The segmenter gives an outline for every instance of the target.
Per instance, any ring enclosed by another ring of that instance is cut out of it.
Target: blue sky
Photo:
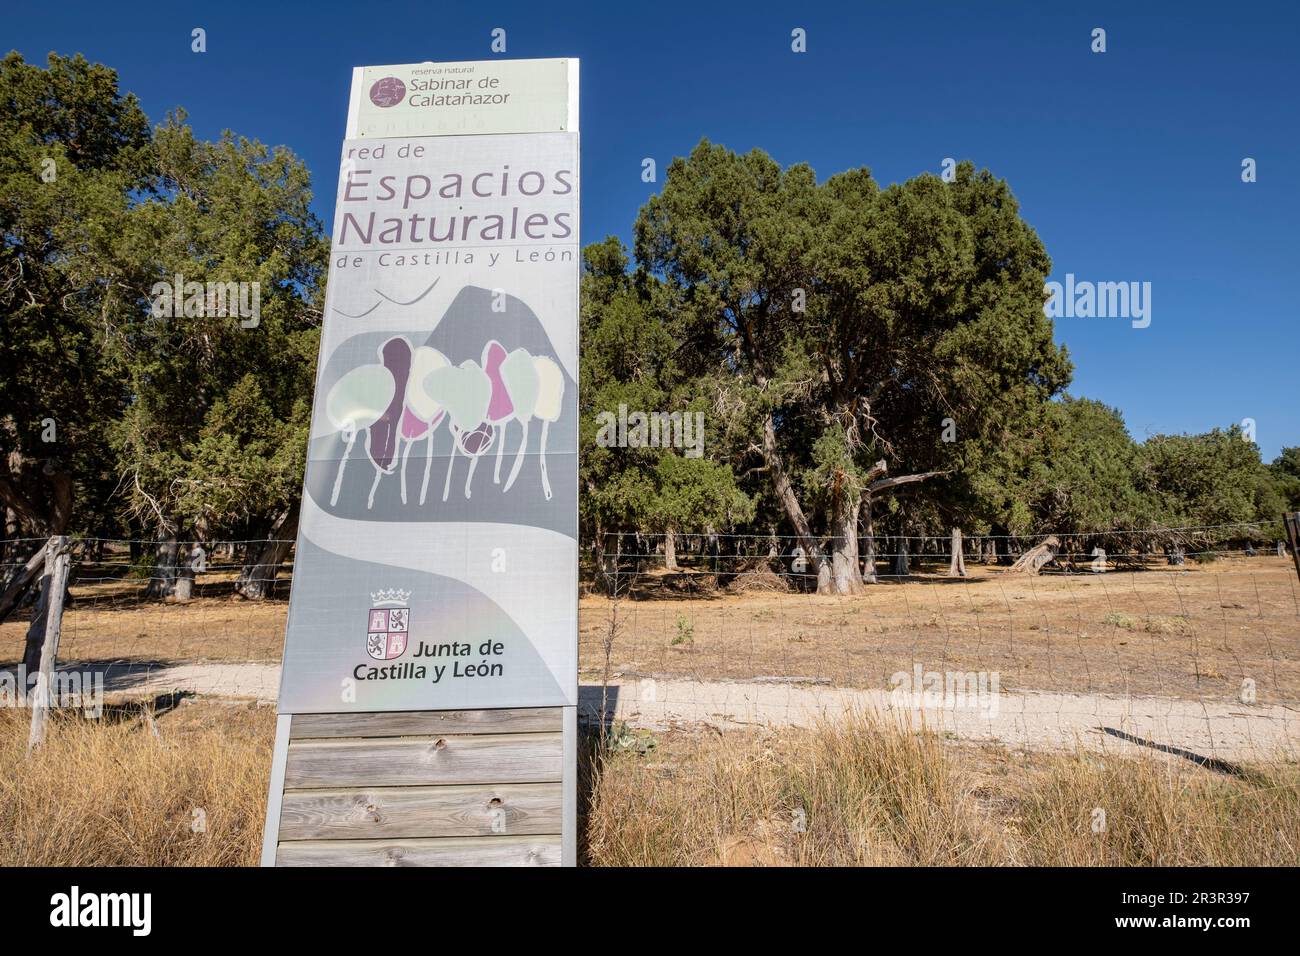
[[[40,62],[50,49],[110,64],[156,122],[170,108],[183,105],[200,135],[212,137],[225,128],[297,151],[314,173],[319,217],[328,224],[352,65],[490,58],[490,30],[507,30],[507,57],[578,56],[582,59],[583,243],[629,232],[639,206],[657,186],[640,181],[642,157],[654,157],[661,169],[704,137],[742,151],[761,146],[784,164],[807,160],[820,176],[867,165],[882,184],[939,169],[944,158],[970,159],[1007,179],[1053,259],[1053,279],[1151,282],[1152,322],[1140,330],[1122,318],[1061,318],[1056,330],[1077,363],[1072,392],[1120,407],[1133,434],[1198,431],[1253,419],[1266,460],[1300,439],[1300,338],[1295,289],[1300,191],[1294,178],[1300,147],[1296,105],[1299,11],[1297,4],[969,3],[536,3],[317,3],[135,3],[128,14],[100,2],[10,5],[0,26],[0,45]],[[190,30],[207,30],[208,53],[191,53]],[[1090,52],[1092,28],[1107,29],[1107,53]],[[790,32],[807,30],[808,52],[790,52]],[[1240,181],[1244,157],[1258,161],[1258,182]]]

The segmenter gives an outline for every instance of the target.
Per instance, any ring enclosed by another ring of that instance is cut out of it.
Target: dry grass
[[[751,731],[678,730],[655,738],[655,747],[593,753],[584,763],[584,861],[594,865],[1287,865],[1300,865],[1300,766],[1275,764],[1225,776],[1171,757],[1056,756],[959,745],[867,717],[813,730]],[[52,724],[48,741],[30,760],[25,757],[27,713],[0,711],[0,866],[45,865],[117,866],[254,865],[259,851],[274,724],[271,708],[200,703],[183,705],[150,721],[138,715],[94,721],[63,713]],[[206,811],[206,832],[193,830],[194,809]],[[1105,828],[1093,830],[1098,808],[1105,811]]]
[[[189,703],[150,722],[141,715],[91,721],[67,712],[55,715],[46,742],[30,759],[25,756],[29,714],[20,710],[0,710],[0,866],[223,866],[256,864],[260,848],[275,722],[272,708]],[[195,832],[195,809],[204,811],[205,832]]]
[[[1058,866],[1295,866],[1300,862],[1300,770],[1294,764],[1252,769],[1239,776],[1226,776],[1158,759],[1111,761],[1084,756],[1049,759],[1016,798],[1019,816],[1018,863]],[[1105,813],[1103,832],[1094,833],[1092,822],[1099,809]]]
[[[627,752],[596,754],[589,765],[590,803],[587,813],[586,858],[593,865],[1295,865],[1300,862],[1300,771],[1293,765],[1254,770],[1242,777],[1226,776],[1167,758],[1132,759],[1011,754],[995,748],[957,748],[930,734],[913,734],[870,718],[810,731],[666,734],[648,756]],[[1097,808],[1105,810],[1105,827],[1093,832]]]

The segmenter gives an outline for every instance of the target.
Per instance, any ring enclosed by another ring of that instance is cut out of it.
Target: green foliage
[[[14,52],[0,62],[0,305],[7,329],[0,348],[0,437],[8,469],[0,472],[0,497],[34,534],[68,527],[95,530],[124,527],[169,533],[232,534],[292,505],[299,493],[328,244],[311,211],[308,171],[292,154],[226,133],[214,144],[197,140],[179,112],[152,132],[133,95],[118,93],[116,73],[80,58],[50,57],[47,70],[26,63]],[[260,286],[260,322],[246,329],[235,316],[160,317],[152,314],[155,282],[175,282],[179,274],[187,282],[234,281]],[[49,419],[56,425],[57,441],[42,441]]]
[[[581,439],[582,454],[580,507],[584,530],[593,535],[622,530],[697,531],[734,526],[753,517],[753,503],[737,486],[730,464],[713,458],[707,427],[712,416],[705,383],[689,375],[677,358],[682,344],[673,337],[673,322],[665,306],[663,290],[652,277],[629,275],[627,255],[613,237],[585,249],[581,319],[583,350],[580,367]],[[684,449],[656,447],[616,447],[600,441],[603,419],[618,415],[620,407],[643,412],[703,413],[706,429],[703,457],[687,457]]]
[[[1154,521],[1151,505],[1138,489],[1136,466],[1138,453],[1119,412],[1096,401],[1068,398],[1051,406],[1042,451],[1032,458],[1031,479],[1025,491],[1030,495],[1030,510],[1038,527],[1071,533],[1099,533],[1147,527]]]
[[[290,153],[226,134],[216,143],[198,142],[178,114],[156,130],[153,155],[158,195],[132,206],[118,252],[125,273],[136,277],[139,308],[119,327],[115,355],[130,383],[133,401],[109,432],[124,476],[127,501],[137,519],[162,528],[181,526],[201,537],[233,531],[288,507],[299,495],[320,316],[317,303],[327,258],[327,244],[309,207],[311,196],[306,168]],[[179,274],[188,282],[258,282],[261,315],[256,327],[244,328],[237,317],[214,315],[159,318],[149,313],[151,287],[158,281],[174,282]]]
[[[580,318],[580,521],[585,537],[623,531],[797,533],[812,556],[833,535],[843,549],[864,503],[873,508],[876,533],[966,531],[1071,532],[1107,539],[1129,528],[1267,522],[1270,536],[1283,509],[1300,509],[1300,448],[1288,448],[1268,467],[1237,429],[1132,441],[1117,410],[1065,394],[1073,368],[1041,306],[1050,259],[1005,182],[963,161],[951,183],[928,174],[881,188],[864,167],[819,180],[806,163],[783,167],[759,149],[742,155],[704,141],[670,165],[663,190],[648,200],[635,221],[634,262],[614,237],[585,249]],[[291,152],[226,133],[212,143],[198,140],[179,111],[153,130],[133,96],[119,92],[115,72],[81,58],[52,56],[44,69],[11,52],[0,64],[0,426],[0,499],[28,533],[133,531],[216,537],[256,534],[298,503],[329,245],[312,213],[309,172]],[[157,317],[151,313],[154,285],[183,275],[187,282],[257,282],[261,321],[252,329],[230,316]],[[618,409],[705,415],[703,455],[675,447],[613,447],[596,439]]]
[[[1156,435],[1143,444],[1138,464],[1142,482],[1154,502],[1157,522],[1178,526],[1195,525],[1214,525],[1255,520],[1258,516],[1257,501],[1261,468],[1258,446],[1244,438],[1236,426],[1226,431],[1216,429],[1201,435]]]
[[[48,70],[28,63],[12,52],[0,62],[0,306],[5,332],[0,339],[0,500],[18,516],[28,533],[47,534],[76,527],[103,528],[110,520],[101,506],[116,482],[103,427],[129,400],[122,373],[108,355],[111,324],[125,306],[123,291],[114,281],[113,246],[123,227],[132,193],[147,189],[148,123],[133,96],[118,94],[116,72],[78,57],[49,56]],[[52,421],[54,441],[45,441]]]
[[[1300,511],[1300,447],[1285,447],[1279,456],[1269,467],[1269,474],[1272,480],[1272,492],[1285,511]]]

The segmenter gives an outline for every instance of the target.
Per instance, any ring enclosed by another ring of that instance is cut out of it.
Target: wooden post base
[[[576,707],[477,710],[281,715],[278,724],[262,859],[263,866],[455,866],[574,865],[576,852]]]

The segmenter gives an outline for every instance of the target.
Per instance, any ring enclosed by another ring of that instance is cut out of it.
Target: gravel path
[[[881,711],[960,740],[998,742],[1011,747],[1040,750],[1088,749],[1120,753],[1154,749],[1184,751],[1186,756],[1232,761],[1300,757],[1300,712],[1291,708],[1155,697],[1122,697],[1025,692],[976,699],[961,707],[916,707],[914,700],[894,698],[888,691],[803,685],[780,682],[703,682],[641,678],[611,686],[615,717],[637,726],[662,729],[677,723],[707,722],[720,727],[747,725],[808,726],[858,711]],[[601,708],[601,688],[583,686],[579,698],[585,710],[594,716]]]
[[[1285,706],[1144,696],[1079,695],[1030,691],[973,697],[960,706],[921,706],[908,695],[891,695],[889,691],[832,687],[777,678],[748,682],[698,682],[671,678],[623,677],[610,684],[607,703],[615,719],[651,729],[665,729],[677,724],[706,723],[722,728],[749,726],[808,726],[858,711],[881,711],[961,740],[997,742],[1011,747],[1040,750],[1089,749],[1120,753],[1154,749],[1181,752],[1186,756],[1229,761],[1300,757],[1300,711]],[[109,695],[137,697],[175,692],[274,701],[278,692],[280,665],[265,663],[130,663],[96,665]],[[580,706],[593,718],[601,709],[602,687],[585,683],[580,689]],[[65,663],[60,671],[79,670],[78,663]]]

